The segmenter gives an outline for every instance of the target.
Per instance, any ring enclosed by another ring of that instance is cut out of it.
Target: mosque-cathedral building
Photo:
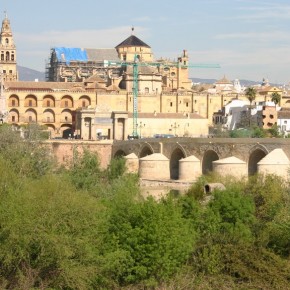
[[[134,100],[133,91],[135,77],[132,63],[138,61],[138,103],[137,107],[138,119],[137,126],[138,134],[144,137],[151,137],[155,134],[169,134],[181,136],[204,136],[208,134],[208,129],[212,122],[212,116],[232,100],[237,98],[247,100],[243,93],[230,89],[230,85],[225,78],[218,82],[214,91],[195,91],[189,78],[188,67],[189,61],[188,54],[185,49],[175,62],[164,59],[155,60],[151,47],[137,37],[133,33],[126,39],[114,48],[108,49],[87,49],[58,47],[51,49],[49,62],[46,68],[46,81],[19,81],[17,72],[16,59],[17,53],[9,20],[6,15],[2,25],[0,37],[1,53],[0,65],[2,72],[1,97],[0,111],[8,113],[4,121],[18,127],[33,122],[43,125],[50,131],[52,137],[59,137],[78,136],[84,139],[96,140],[100,138],[113,139],[125,139],[133,132],[133,108]],[[268,87],[257,95],[256,101],[266,101],[270,99],[272,91],[276,91],[282,94],[282,90]],[[290,107],[290,97],[282,96],[280,106]]]

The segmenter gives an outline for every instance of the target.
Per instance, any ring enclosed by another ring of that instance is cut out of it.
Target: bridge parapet
[[[213,162],[217,160],[231,157],[235,157],[245,162],[248,169],[248,174],[253,174],[257,172],[257,163],[268,154],[275,149],[280,148],[285,152],[286,156],[290,159],[290,139],[274,138],[194,138],[182,137],[178,138],[153,138],[114,142],[112,149],[112,156],[127,155],[134,152],[138,158],[141,158],[154,153],[161,153],[170,160],[170,179],[178,179],[179,173],[179,161],[190,156],[194,156],[200,160],[201,171],[203,174],[213,170]]]
[[[112,157],[119,151],[123,151],[127,155],[134,152],[138,157],[144,145],[154,149],[154,153],[163,153],[168,159],[174,149],[178,147],[186,154],[186,157],[193,155],[201,159],[207,150],[213,150],[222,158],[230,157],[234,154],[239,158],[246,161],[250,153],[257,148],[259,148],[268,153],[277,148],[282,148],[285,152],[289,159],[290,157],[290,139],[276,138],[195,138],[181,137],[177,138],[153,138],[122,141],[114,141],[112,148]]]

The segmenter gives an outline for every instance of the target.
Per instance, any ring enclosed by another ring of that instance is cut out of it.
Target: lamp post
[[[185,123],[184,126],[184,137],[188,136],[188,131],[186,131],[186,127],[189,127],[189,123]]]
[[[140,135],[139,138],[142,138],[142,128],[146,127],[145,126],[144,122],[143,124],[142,122],[141,120],[139,124],[137,124],[137,128],[138,127],[140,131]]]
[[[176,129],[179,128],[179,123],[178,125],[175,121],[174,124],[171,125],[171,126],[174,130],[175,134],[173,135],[177,136],[176,133]]]

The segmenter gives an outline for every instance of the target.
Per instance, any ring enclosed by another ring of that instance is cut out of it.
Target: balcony
[[[24,107],[28,107],[35,108],[37,107],[37,104],[35,103],[25,103]]]
[[[35,119],[28,118],[25,118],[21,119],[22,122],[27,123],[37,123],[37,120]]]
[[[72,118],[64,118],[60,120],[60,123],[72,123]]]
[[[44,118],[43,120],[42,118],[42,123],[53,123],[56,121],[54,119],[50,118]]]

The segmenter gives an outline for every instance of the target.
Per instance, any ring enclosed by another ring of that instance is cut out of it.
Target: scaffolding
[[[100,78],[104,79],[108,79],[108,68],[107,64],[110,60],[90,60],[83,58],[84,59],[73,60],[73,56],[68,60],[64,57],[62,58],[58,55],[55,48],[51,48],[50,59],[46,62],[45,73],[45,77],[46,81],[51,82],[68,82],[72,81],[77,82],[81,82],[93,75],[97,74]],[[111,74],[115,76],[121,76],[122,72],[119,67],[111,68],[110,66]]]

